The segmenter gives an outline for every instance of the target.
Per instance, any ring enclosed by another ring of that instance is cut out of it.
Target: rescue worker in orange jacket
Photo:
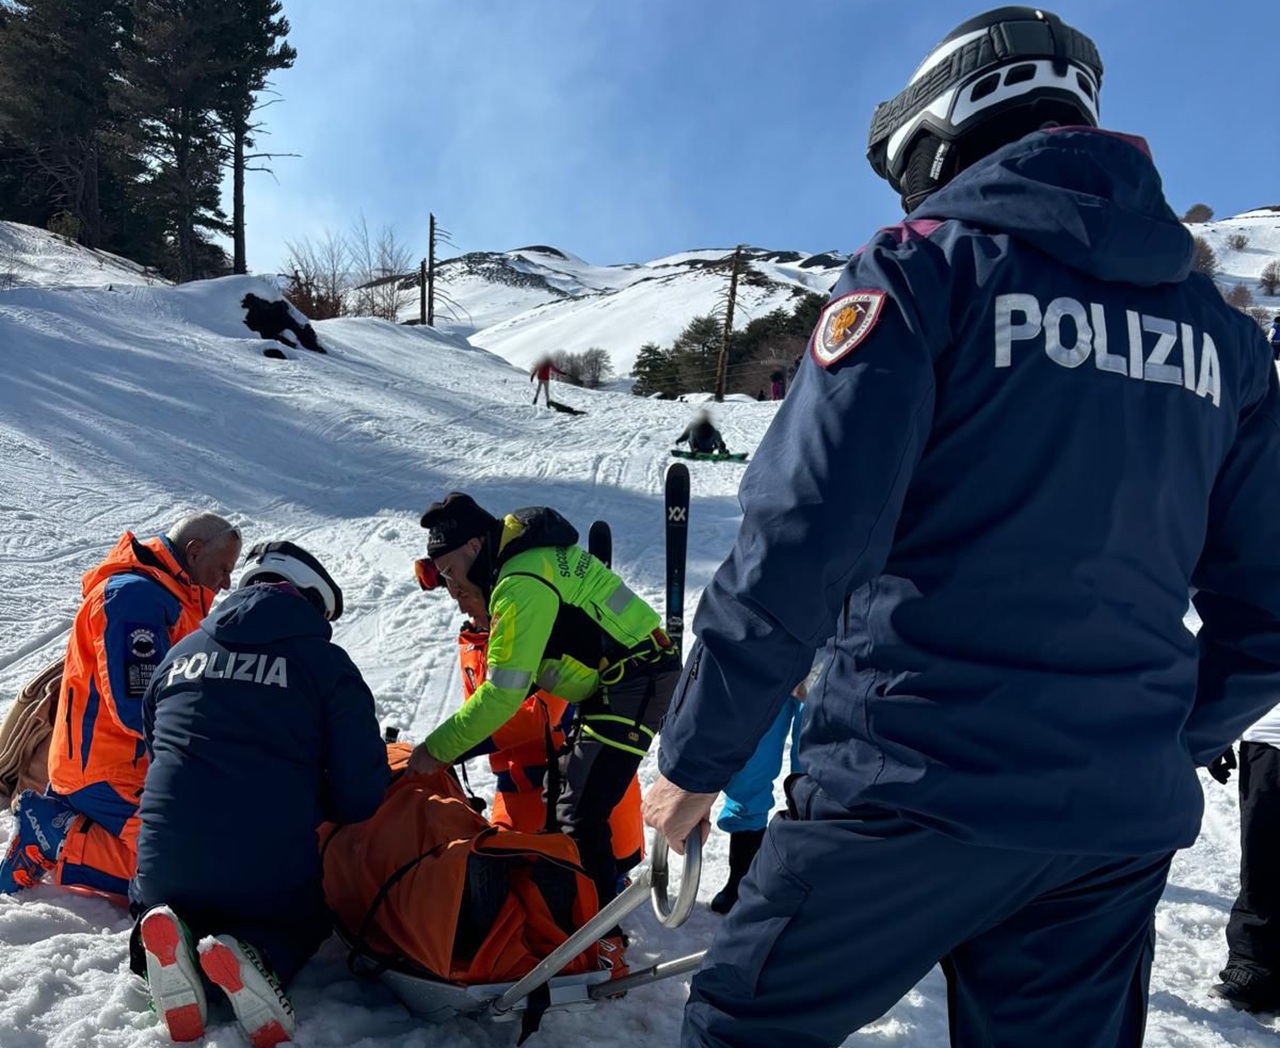
[[[135,872],[139,801],[148,764],[143,736],[141,701],[156,665],[176,642],[194,630],[208,611],[216,592],[227,588],[242,545],[239,531],[221,517],[205,513],[185,518],[165,535],[142,540],[127,531],[104,561],[83,577],[83,601],[72,626],[49,761],[50,785],[44,794],[24,791],[15,807],[16,828],[0,870],[0,893],[11,893],[39,882],[52,870],[54,882],[124,896]]]
[[[565,748],[567,732],[572,716],[568,702],[539,688],[527,697],[514,716],[463,758],[487,755],[497,783],[489,821],[503,829],[529,833],[556,829],[554,813],[558,795],[558,758]],[[644,855],[640,785],[635,776],[610,818],[613,851],[620,877],[640,862]],[[464,697],[467,701],[487,677],[488,631],[468,621],[459,632],[459,660],[462,673]]]

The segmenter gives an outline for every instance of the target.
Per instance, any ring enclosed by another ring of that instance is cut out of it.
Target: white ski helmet
[[[241,588],[250,584],[283,580],[293,584],[331,623],[339,618],[343,609],[343,597],[339,587],[320,562],[304,549],[288,540],[255,544],[246,554],[246,568],[238,583]]]
[[[867,157],[873,169],[900,193],[907,212],[973,162],[1047,123],[1098,125],[1102,63],[1093,41],[1052,14],[1040,9],[1010,6],[995,9],[962,23],[928,54],[899,95],[876,108],[869,133]]]

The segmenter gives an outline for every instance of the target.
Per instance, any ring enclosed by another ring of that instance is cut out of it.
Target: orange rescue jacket
[[[87,789],[97,804],[136,806],[147,768],[140,703],[155,667],[174,643],[196,629],[212,603],[213,592],[191,581],[162,536],[142,541],[127,531],[104,561],[83,576],[83,602],[75,618],[69,642],[49,760],[50,784],[65,797]]]

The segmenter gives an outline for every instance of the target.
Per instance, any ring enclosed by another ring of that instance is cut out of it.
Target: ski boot
[[[728,881],[722,890],[716,894],[710,905],[712,911],[721,914],[727,914],[737,902],[740,883],[748,871],[755,856],[759,850],[766,831],[762,829],[737,831],[730,834],[730,869]]]
[[[77,815],[61,798],[28,790],[21,793],[13,813],[17,824],[7,853],[0,865],[0,894],[11,894],[36,885],[56,866],[70,825]]]
[[[1280,1012],[1280,977],[1274,974],[1264,974],[1245,967],[1230,965],[1220,973],[1220,982],[1211,987],[1210,992],[1219,997],[1238,1010],[1249,1012]]]
[[[145,951],[147,984],[153,1010],[165,1025],[174,1042],[192,1042],[203,1038],[207,1016],[207,1001],[196,957],[195,945],[188,929],[168,906],[159,906],[151,909],[142,917],[140,931],[141,940]]]
[[[227,995],[238,1022],[253,1048],[272,1048],[291,1039],[296,1027],[294,1010],[278,979],[251,945],[227,934],[202,939],[198,947],[200,965],[206,976]]]

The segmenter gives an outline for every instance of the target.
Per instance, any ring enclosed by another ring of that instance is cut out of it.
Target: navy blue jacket
[[[173,903],[252,916],[262,909],[314,908],[319,898],[321,875],[316,830],[323,821],[352,822],[371,817],[381,800],[390,777],[372,695],[346,652],[331,642],[331,625],[290,586],[252,585],[234,592],[159,664],[143,700],[144,731],[151,761],[142,795],[137,877],[132,892],[142,904]]]
[[[808,695],[802,759],[819,786],[841,805],[876,804],[957,837],[998,846],[1062,852],[1136,854],[1190,845],[1198,830],[1203,800],[1194,767],[1210,761],[1280,695],[1280,391],[1267,343],[1256,324],[1225,304],[1209,278],[1190,272],[1193,242],[1163,199],[1160,179],[1141,141],[1085,128],[1034,133],[984,159],[926,201],[903,226],[882,232],[850,262],[821,321],[838,340],[850,326],[835,303],[851,292],[883,293],[882,310],[857,348],[826,368],[818,363],[819,338],[745,475],[740,494],[744,517],[735,547],[706,590],[694,623],[698,639],[662,734],[660,770],[689,791],[718,791],[750,755],[817,648],[828,642],[827,669]],[[1204,626],[1197,639],[1182,625],[1191,589]]]

